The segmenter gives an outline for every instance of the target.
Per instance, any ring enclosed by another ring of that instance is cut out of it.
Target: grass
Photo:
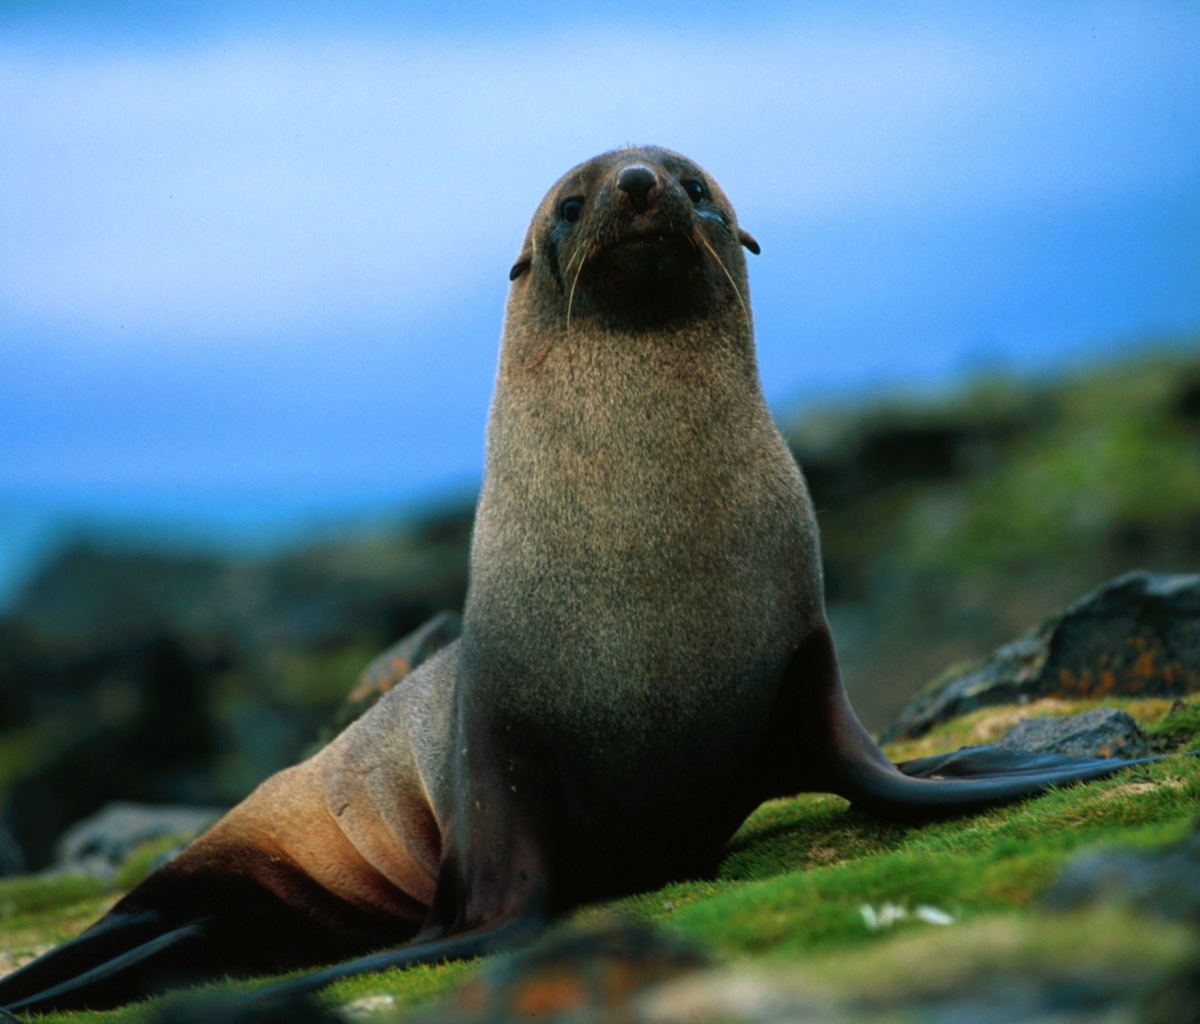
[[[1136,767],[1113,778],[1053,791],[1042,797],[964,818],[911,827],[878,822],[851,809],[837,797],[810,794],[763,804],[738,831],[715,878],[683,882],[601,906],[585,907],[573,916],[580,923],[615,913],[659,924],[700,945],[729,966],[767,968],[785,963],[826,979],[891,976],[913,978],[911,949],[943,948],[935,957],[962,964],[986,960],[985,950],[1009,949],[1013,958],[1041,962],[1051,934],[1079,962],[1167,963],[1188,945],[1177,929],[1135,922],[1122,924],[1116,937],[1090,919],[1047,918],[1036,902],[1066,860],[1083,847],[1114,845],[1152,849],[1180,840],[1193,827],[1200,804],[1200,759],[1174,755],[1154,765]],[[13,958],[60,941],[95,917],[115,896],[94,880],[64,877],[0,880],[0,954]],[[338,1005],[383,993],[395,998],[392,1010],[403,1012],[447,996],[482,969],[479,963],[456,963],[349,979],[327,989],[322,999]],[[987,709],[948,724],[918,741],[891,749],[892,756],[912,756],[990,739],[1015,715],[1076,713],[1097,703],[1046,701],[1020,708]],[[1167,701],[1103,702],[1125,708],[1148,729],[1177,743],[1194,745],[1200,732],[1200,702],[1172,710]],[[910,916],[887,929],[870,930],[861,908],[887,903],[912,909],[925,904],[954,916],[955,926],[941,929]],[[46,1024],[138,1024],[155,1001],[110,1012],[47,1015]],[[150,865],[154,851],[147,851],[120,881],[125,886]]]

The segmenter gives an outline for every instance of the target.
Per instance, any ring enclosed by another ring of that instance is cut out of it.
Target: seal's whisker
[[[582,245],[574,253],[561,273],[559,282],[569,274],[573,265],[582,250]]]
[[[573,298],[577,284],[583,268],[586,262],[586,256],[580,260],[579,266],[573,279],[568,298],[566,317],[566,328],[565,335],[569,337]],[[577,252],[578,256],[583,250],[582,246]],[[571,263],[575,262],[573,257]],[[570,263],[567,267],[569,271]]]
[[[701,232],[695,234],[712,255],[726,276],[738,299],[748,324],[752,324],[748,308],[735,281],[722,260],[715,250]]]

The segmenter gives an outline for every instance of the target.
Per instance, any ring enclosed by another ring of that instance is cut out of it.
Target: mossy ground
[[[1038,798],[965,818],[913,827],[882,823],[849,809],[844,801],[828,795],[805,795],[762,805],[735,835],[716,878],[679,883],[575,914],[579,922],[617,914],[658,923],[697,943],[723,962],[765,966],[786,962],[835,984],[896,976],[910,986],[923,976],[914,964],[999,963],[1067,958],[1079,963],[1169,966],[1191,949],[1191,938],[1181,930],[1129,920],[1117,925],[1092,917],[1046,917],[1037,902],[1066,859],[1080,849],[1103,844],[1155,848],[1181,839],[1195,823],[1200,805],[1200,758],[1173,755],[1156,764],[1132,768],[1116,777],[1049,793]],[[63,877],[0,880],[0,955],[15,963],[79,930],[111,902],[115,893],[92,880]],[[380,993],[393,994],[400,1009],[419,1006],[454,991],[481,966],[457,963],[348,980],[331,987],[323,997],[337,1005]],[[918,741],[888,751],[897,760],[993,739],[1016,718],[1034,714],[1069,714],[1095,706],[1094,702],[1047,701],[1021,708],[988,709],[952,722]],[[1173,709],[1166,701],[1117,701],[1149,729],[1186,748],[1200,745],[1200,701]],[[862,907],[889,904],[907,908],[931,906],[955,918],[952,927],[938,927],[911,916],[887,928],[869,929]],[[46,1021],[134,1024],[146,1016],[151,1003],[105,1013],[53,1014]],[[118,881],[130,885],[151,860],[148,855]],[[934,972],[929,983],[946,978],[948,969]]]

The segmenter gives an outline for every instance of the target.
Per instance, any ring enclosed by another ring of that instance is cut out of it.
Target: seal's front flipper
[[[0,981],[0,1005],[11,1012],[41,1012],[120,1004],[169,984],[191,980],[189,963],[205,937],[205,921],[200,920],[172,927],[154,910],[110,914],[84,933]]]
[[[990,806],[1039,794],[1050,789],[1105,777],[1130,766],[1152,763],[1158,758],[1133,760],[1079,758],[1009,751],[993,747],[975,747],[894,766],[857,719],[842,684],[829,628],[822,624],[800,643],[783,676],[756,764],[763,775],[763,796],[783,796],[808,791],[834,792],[850,800],[855,807],[887,819],[920,820],[974,812]]]
[[[509,921],[496,927],[442,938],[434,936],[426,940],[418,939],[404,946],[363,957],[271,985],[248,996],[251,1000],[283,1001],[312,993],[345,978],[385,971],[390,969],[480,957],[499,951],[516,949],[534,940],[542,933],[540,918]]]

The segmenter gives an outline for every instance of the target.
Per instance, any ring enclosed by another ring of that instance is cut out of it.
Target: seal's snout
[[[627,196],[635,211],[642,214],[646,211],[651,201],[651,194],[658,185],[658,178],[650,168],[642,165],[632,165],[622,169],[616,178],[616,187]]]

